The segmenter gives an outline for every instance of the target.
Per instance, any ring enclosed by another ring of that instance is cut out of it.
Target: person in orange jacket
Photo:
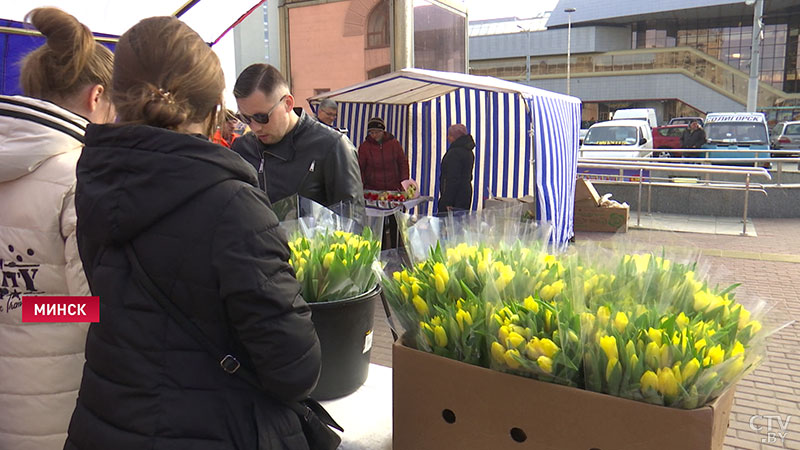
[[[219,144],[225,147],[230,148],[233,143],[240,135],[234,132],[239,121],[231,110],[226,109],[225,121],[220,128],[218,128],[212,137],[212,142]]]

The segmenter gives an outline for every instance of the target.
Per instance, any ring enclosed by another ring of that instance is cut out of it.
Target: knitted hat
[[[374,118],[369,119],[367,129],[369,131],[376,130],[385,131],[386,128],[385,123],[382,119],[378,117],[374,117]]]

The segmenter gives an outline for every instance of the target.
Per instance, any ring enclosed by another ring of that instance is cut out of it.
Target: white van
[[[708,152],[708,158],[770,158],[770,152],[769,132],[765,115],[759,112],[735,112],[731,113],[709,113],[706,118],[704,129],[707,141],[701,148],[707,149],[730,150],[730,152]],[[747,165],[759,165],[759,163],[746,162]],[[736,162],[725,162],[722,164],[736,164]],[[760,164],[768,166],[769,162]]]
[[[653,147],[652,129],[645,120],[621,120],[621,119],[595,123],[589,128],[580,148],[579,156],[589,158],[647,157],[652,155]]]
[[[655,109],[651,108],[635,108],[631,109],[621,109],[614,112],[612,120],[631,119],[646,120],[651,128],[658,126]]]

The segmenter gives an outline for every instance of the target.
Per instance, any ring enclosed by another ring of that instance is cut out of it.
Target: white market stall
[[[416,69],[404,69],[342,89],[321,94],[308,99],[314,106],[327,97],[339,103],[338,126],[347,128],[350,138],[357,147],[365,139],[367,122],[373,115],[385,119],[388,131],[396,136],[408,155],[412,178],[418,182],[421,195],[428,195],[438,199],[440,162],[447,146],[446,131],[451,124],[464,123],[476,142],[473,178],[473,209],[481,209],[486,198],[535,196],[537,219],[552,221],[555,226],[554,243],[564,243],[573,236],[573,211],[580,118],[580,99],[490,77]],[[435,212],[431,205],[421,205],[421,213]]]

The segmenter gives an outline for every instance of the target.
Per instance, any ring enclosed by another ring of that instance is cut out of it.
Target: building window
[[[368,17],[366,47],[367,49],[382,48],[389,47],[390,43],[389,8],[389,0],[382,0],[373,8]]]

